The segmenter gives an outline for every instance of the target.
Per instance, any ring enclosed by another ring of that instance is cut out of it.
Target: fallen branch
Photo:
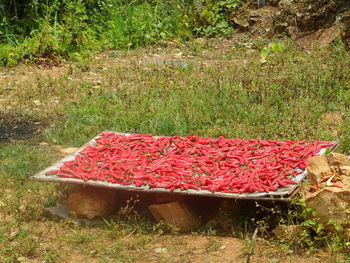
[[[257,227],[254,232],[252,237],[248,253],[247,254],[245,261],[245,263],[249,263],[250,261],[250,257],[253,255],[254,251],[254,243],[256,239],[258,232],[258,227]]]

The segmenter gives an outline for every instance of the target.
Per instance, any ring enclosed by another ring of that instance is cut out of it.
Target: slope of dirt
[[[350,2],[346,1],[326,0],[327,1],[311,0],[296,1],[290,0],[269,0],[264,8],[256,9],[256,2],[250,2],[237,13],[232,14],[233,20],[239,25],[238,29],[247,33],[252,37],[256,37],[267,36],[271,37],[285,35],[294,39],[302,38],[319,30],[322,31],[305,41],[317,41],[318,37],[325,38],[329,37],[331,41],[340,36],[333,33],[333,31],[325,36],[321,36],[323,31],[337,24],[343,33],[341,36],[346,44],[350,36],[350,27],[349,16]]]

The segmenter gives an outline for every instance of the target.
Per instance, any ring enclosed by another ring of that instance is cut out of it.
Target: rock
[[[156,253],[163,253],[167,252],[167,249],[165,248],[155,248],[154,251]]]
[[[283,225],[278,225],[273,231],[273,232],[278,239],[282,239],[292,243],[294,243],[298,242],[302,231],[302,229],[300,226],[294,225],[287,225],[289,226]]]
[[[59,149],[60,153],[62,153],[64,155],[68,155],[73,153],[79,149],[80,148],[70,147],[68,148],[61,148]]]
[[[350,163],[349,158],[345,155],[337,153],[332,153],[326,156],[319,156],[310,158],[308,164],[308,178],[314,182],[319,182],[319,178],[323,175],[327,176],[324,181],[328,181],[320,183],[318,189],[313,193],[305,193],[304,196],[307,208],[313,209],[316,212],[309,215],[309,216],[314,218],[324,225],[326,231],[336,232],[341,233],[346,235],[350,235],[350,231],[344,231],[350,224]]]
[[[67,203],[68,210],[70,215],[79,218],[83,218],[92,219],[96,217],[103,217],[108,216],[115,212],[119,202],[118,201],[116,193],[113,191],[100,188],[92,187],[85,187],[85,188],[76,192],[70,194]]]
[[[68,211],[67,206],[63,205],[62,206],[50,207],[46,207],[44,210],[45,215],[53,219],[59,219],[57,220],[63,219],[67,219],[74,220],[77,225],[84,226],[92,226],[101,225],[105,223],[105,221],[101,219],[97,218],[93,219],[79,219],[71,218],[69,215]]]
[[[350,165],[340,165],[339,167],[341,175],[342,174],[348,176],[350,176]]]
[[[341,32],[338,26],[336,25],[329,28],[323,30],[317,41],[319,43],[319,47],[323,48],[324,47],[328,46],[331,43],[338,37],[340,37]]]
[[[281,0],[280,2],[279,0],[278,7],[281,9],[290,9],[292,2],[292,0]]]
[[[298,31],[296,27],[294,26],[289,26],[288,29],[288,33],[293,40],[297,39],[298,35]]]
[[[63,205],[61,206],[47,207],[44,209],[45,215],[51,218],[56,219],[70,219],[68,211],[67,206]]]
[[[196,38],[193,42],[198,45],[205,45],[207,42],[207,40],[203,38]]]
[[[262,56],[261,57],[259,60],[260,63],[262,64],[266,64],[267,62],[266,58]]]
[[[172,56],[175,58],[182,58],[183,54],[182,52],[178,52],[180,53],[176,53]]]
[[[340,166],[340,165],[344,166],[346,165],[350,165],[350,162],[349,157],[343,154],[337,153],[332,153],[328,155],[327,154],[327,158],[330,165],[335,165]]]
[[[42,104],[40,100],[33,100],[33,103],[38,106],[40,106]]]
[[[251,11],[249,15],[251,17],[249,18],[256,17],[254,18],[258,17],[262,17],[261,16],[257,11]]]
[[[322,190],[311,196],[306,198],[306,207],[314,209],[316,213],[315,218],[319,220],[324,226],[326,230],[333,232],[338,231],[336,226],[348,227],[350,220],[350,188],[341,189],[337,188],[327,188]]]
[[[307,49],[318,48],[324,48],[326,47],[333,42],[339,37],[340,38],[342,34],[342,28],[337,24],[333,26],[328,28],[322,28],[315,32],[306,36],[298,41],[299,45],[300,45]]]
[[[170,202],[172,203],[160,204],[154,204],[149,206],[150,211],[156,220],[164,222],[176,228],[180,232],[187,232],[199,226],[200,222],[199,218],[186,204],[179,202]]]
[[[245,19],[243,19],[241,20],[236,17],[234,17],[233,20],[239,27],[242,30],[247,30],[250,25],[248,21]]]
[[[315,156],[308,159],[307,176],[308,181],[312,184],[318,184],[318,183],[322,178],[323,174],[331,172],[331,168],[328,163],[328,160],[326,156]]]
[[[250,17],[249,20],[250,22],[255,23],[261,21],[261,19],[256,17]]]
[[[285,32],[289,25],[287,22],[281,22],[283,23],[278,23],[274,26],[274,30],[276,33],[280,33]]]
[[[24,257],[19,257],[15,259],[17,260],[17,261],[21,263],[25,263],[30,261],[26,260],[28,259]]]
[[[235,220],[241,213],[241,207],[235,202],[231,200],[230,201],[224,200],[219,206],[219,208],[215,214],[206,224],[207,227],[211,227],[215,228],[219,227],[223,229],[224,231],[229,232],[233,229],[232,228],[235,224]]]

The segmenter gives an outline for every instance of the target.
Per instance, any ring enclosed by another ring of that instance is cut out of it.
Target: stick
[[[250,262],[250,258],[253,254],[254,252],[254,248],[253,243],[255,240],[257,236],[258,232],[258,228],[257,226],[253,234],[251,241],[251,245],[247,254],[245,261],[245,263],[249,263]]]

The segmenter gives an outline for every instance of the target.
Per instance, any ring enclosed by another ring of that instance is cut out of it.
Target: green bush
[[[0,0],[0,64],[7,65],[16,63],[22,59],[32,59],[39,57],[61,56],[66,57],[79,57],[79,53],[88,53],[102,49],[127,48],[133,48],[153,43],[160,39],[179,38],[187,39],[192,37],[201,36],[209,37],[227,35],[231,33],[234,24],[231,20],[231,13],[242,5],[242,0],[152,0],[148,1],[144,0],[127,1],[123,0],[71,0],[21,1],[17,0],[11,1]]]
[[[243,1],[241,0],[188,0],[184,2],[183,7],[184,13],[183,11],[182,17],[181,24],[186,30],[191,32],[195,36],[205,36],[209,37],[218,36],[224,36],[230,34],[232,31],[234,24],[231,18],[232,12],[238,9],[242,5]]]
[[[170,38],[174,36],[178,33],[179,13],[176,6],[172,4],[167,5],[160,1],[152,3],[145,2],[136,4],[133,2],[125,4],[119,0],[114,0],[111,8],[109,20],[107,23],[108,30],[104,33],[102,38],[105,42],[107,47],[114,48],[125,48],[136,47],[152,43],[160,39]]]

